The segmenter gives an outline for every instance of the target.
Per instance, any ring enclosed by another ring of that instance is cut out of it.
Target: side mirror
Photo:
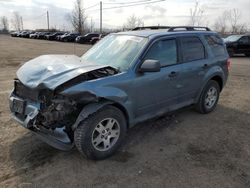
[[[144,61],[141,66],[139,70],[141,72],[159,72],[161,68],[160,62],[158,60],[148,59]]]

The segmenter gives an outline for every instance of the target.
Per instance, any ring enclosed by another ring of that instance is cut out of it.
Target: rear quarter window
[[[195,37],[184,37],[180,39],[182,48],[182,57],[184,62],[194,61],[197,60],[204,59],[205,57],[205,51],[204,46],[200,39],[199,38],[194,36]]]
[[[205,35],[205,39],[207,42],[211,50],[214,55],[214,56],[219,57],[217,56],[222,56],[226,54],[226,50],[225,49],[224,44],[221,38],[215,35]]]

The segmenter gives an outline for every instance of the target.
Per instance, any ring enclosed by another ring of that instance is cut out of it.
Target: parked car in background
[[[19,31],[14,31],[16,32],[11,32],[11,37],[17,37],[17,36],[19,33]]]
[[[34,39],[35,39],[40,32],[36,32],[31,34],[30,33],[29,38]]]
[[[50,32],[40,32],[37,36],[36,38],[39,39],[45,39],[45,36],[50,34]]]
[[[76,38],[77,37],[81,35],[78,33],[70,33],[65,35],[64,35],[60,37],[60,41],[67,42],[74,42]]]
[[[36,32],[32,31],[28,31],[22,34],[23,39],[24,38],[29,38],[30,34],[34,34]]]
[[[247,56],[250,56],[250,34],[245,34],[247,35],[234,35],[228,36],[228,37],[224,39],[228,52],[231,57],[235,55],[236,54],[243,54]]]
[[[24,34],[28,31],[21,31],[17,33],[17,37],[22,37],[23,35]]]
[[[212,32],[209,28],[195,27],[185,27],[171,27],[167,29],[149,30],[140,30],[111,34],[99,42],[81,57],[73,55],[44,55],[31,60],[24,64],[17,72],[13,90],[9,97],[9,104],[12,117],[24,127],[30,130],[45,142],[61,150],[71,150],[75,145],[79,152],[88,158],[98,160],[109,157],[117,151],[126,137],[127,130],[138,123],[187,106],[193,105],[199,113],[206,114],[212,112],[216,107],[221,92],[226,84],[229,72],[230,63],[229,58],[224,42],[216,32]]]
[[[78,43],[83,43],[81,44],[86,43],[90,43],[91,39],[94,37],[99,37],[100,35],[101,34],[93,33],[89,33],[83,36],[79,36],[74,40]]]
[[[56,37],[59,36],[63,35],[65,33],[61,32],[54,32],[56,33],[52,33],[50,34],[45,36],[46,39],[49,40],[56,40]]]
[[[90,41],[90,42],[92,45],[96,43],[106,36],[108,34],[101,34],[97,37],[92,37]]]
[[[56,36],[56,40],[59,41],[61,41],[61,38],[69,34],[67,32],[62,35],[60,35]]]

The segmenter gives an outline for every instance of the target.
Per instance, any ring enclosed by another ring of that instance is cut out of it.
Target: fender
[[[204,88],[208,82],[208,81],[212,79],[213,77],[218,76],[222,79],[222,88],[223,88],[226,82],[226,80],[225,76],[221,67],[217,66],[212,68],[207,72],[207,73],[200,89],[195,98],[195,102],[196,104],[199,100],[201,94]]]
[[[83,107],[83,108],[79,114],[75,122],[72,126],[72,129],[73,131],[77,128],[81,121],[85,120],[84,119],[88,118],[88,116],[94,113],[103,107],[110,104],[114,104],[113,103],[112,101],[102,101],[104,102],[92,103],[91,103]]]

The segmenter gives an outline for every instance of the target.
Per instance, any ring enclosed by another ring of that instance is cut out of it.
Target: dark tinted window
[[[206,36],[205,37],[205,38],[209,45],[213,54],[216,56],[224,55],[226,51],[225,50],[224,45],[222,39],[217,36],[213,35],[208,35]]]
[[[183,37],[182,39],[181,37],[182,50],[183,60],[184,62],[197,60],[206,58],[205,57],[205,52],[204,47],[202,43],[198,37]]]
[[[158,41],[152,45],[144,59],[150,59],[159,60],[161,64],[161,66],[165,66],[175,64],[177,63],[177,52],[176,41],[173,39],[170,40]]]
[[[240,37],[239,42],[245,44],[249,44],[250,43],[249,38],[250,37],[245,36],[241,38]]]

